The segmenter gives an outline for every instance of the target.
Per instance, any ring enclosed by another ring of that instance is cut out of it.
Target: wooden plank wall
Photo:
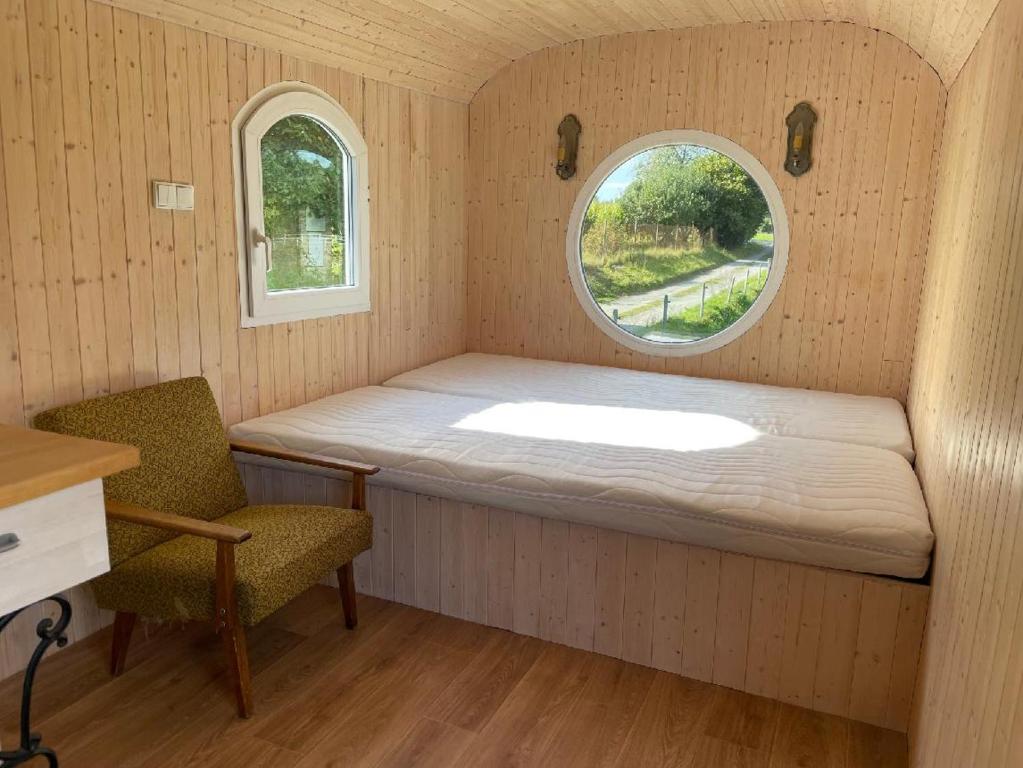
[[[550,48],[513,63],[488,82],[470,104],[470,148],[467,341],[468,349],[857,393],[906,397],[917,321],[934,173],[947,94],[936,73],[907,46],[886,34],[846,23],[778,23],[733,25],[602,37]],[[635,353],[611,341],[584,315],[571,290],[565,258],[566,224],[578,190],[592,169],[615,148],[640,135],[668,128],[696,128],[721,134],[746,147],[775,175],[790,217],[792,240],[788,271],[781,292],[761,323],[724,349],[696,357],[668,360]],[[797,180],[782,171],[786,113],[804,98],[820,112],[813,172]],[[577,113],[583,125],[578,175],[567,184],[555,177],[556,128],[564,113]]]
[[[0,421],[21,423],[51,405],[188,375],[206,375],[228,424],[374,381],[463,350],[466,107],[85,0],[7,0],[0,22],[0,149]],[[241,104],[267,84],[302,79],[332,94],[361,125],[370,148],[373,312],[240,330],[230,123]],[[196,184],[195,213],[158,211],[150,206],[150,181],[167,178]]]
[[[918,451],[917,466],[929,505],[937,540],[933,574],[933,598],[911,742],[915,766],[1019,766],[1023,760],[1023,399],[1023,51],[1023,3],[1003,2],[950,94],[943,155],[938,180],[924,303],[910,402],[910,415]]]
[[[904,732],[908,722],[927,607],[928,587],[918,584],[744,556],[370,485],[367,503],[374,516],[374,548],[356,560],[356,584],[360,592],[614,657]],[[349,492],[346,482],[325,476],[243,463],[243,474],[251,499],[269,502],[343,503]]]
[[[84,0],[5,0],[0,18],[0,318],[0,422],[22,424],[47,407],[182,376],[202,374],[209,380],[227,424],[380,380],[407,369],[463,351],[465,196],[467,107]],[[373,313],[240,329],[230,122],[241,105],[264,86],[284,79],[309,81],[333,95],[361,125],[370,148]],[[195,184],[195,213],[158,211],[150,207],[150,180],[167,178]],[[0,640],[0,676],[22,667],[37,610]],[[87,634],[104,621],[77,590],[75,633]]]

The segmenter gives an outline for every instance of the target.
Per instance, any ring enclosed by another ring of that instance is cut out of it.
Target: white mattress
[[[658,410],[709,414],[732,419],[769,435],[809,438],[871,446],[893,450],[913,462],[914,456],[912,441],[904,409],[897,400],[771,386],[476,353],[450,358],[397,376],[385,382],[385,386],[514,402],[537,401],[648,408]]]
[[[397,488],[747,554],[849,570],[906,577],[921,577],[927,569],[933,538],[920,488],[909,463],[895,452],[872,447],[772,435],[729,417],[689,412],[672,412],[580,403],[506,402],[389,387],[366,387],[232,426],[231,436],[382,466],[379,482]]]

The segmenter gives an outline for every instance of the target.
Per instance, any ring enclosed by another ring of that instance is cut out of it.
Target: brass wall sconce
[[[573,114],[568,114],[563,119],[558,128],[559,141],[556,168],[557,175],[564,180],[570,179],[575,175],[581,125],[577,117]]]
[[[812,147],[814,130],[817,119],[817,114],[808,102],[800,102],[792,111],[786,119],[788,130],[787,152],[785,162],[785,170],[795,177],[801,176],[810,170],[813,164]]]

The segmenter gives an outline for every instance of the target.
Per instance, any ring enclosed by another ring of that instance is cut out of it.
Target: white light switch
[[[176,184],[176,208],[179,210],[193,210],[194,204],[194,189],[192,185]]]
[[[158,209],[192,211],[194,207],[194,189],[192,185],[161,181],[153,181],[153,204]]]
[[[177,204],[176,184],[167,182],[153,181],[153,194],[154,206],[159,209],[174,209]]]

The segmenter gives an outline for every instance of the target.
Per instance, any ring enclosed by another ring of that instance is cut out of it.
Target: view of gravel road
[[[762,270],[767,270],[770,266],[771,245],[764,245],[759,258],[740,259],[662,287],[600,303],[601,308],[611,318],[617,309],[620,320],[620,324],[630,330],[642,330],[660,322],[663,316],[663,299],[666,294],[669,298],[669,316],[675,316],[690,308],[699,306],[703,292],[702,285],[707,284],[707,298],[722,291],[727,291],[733,277],[735,281],[735,290],[742,290],[748,273],[751,280]]]

